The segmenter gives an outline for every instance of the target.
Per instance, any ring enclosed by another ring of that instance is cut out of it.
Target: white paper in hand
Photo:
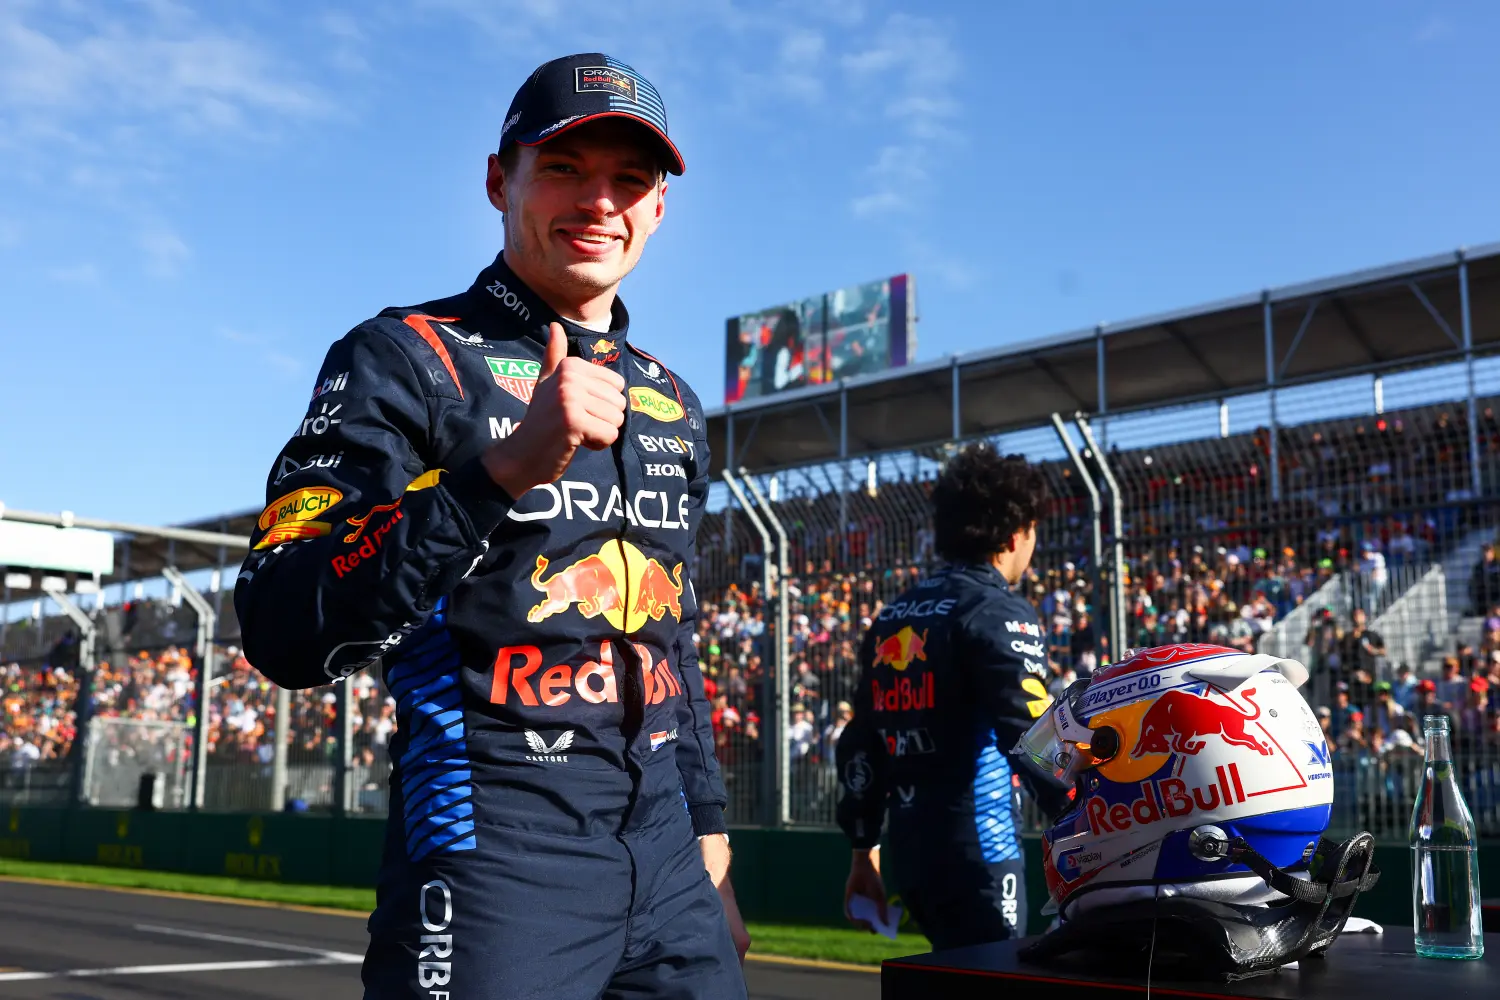
[[[880,934],[895,941],[903,912],[900,904],[887,904],[887,921],[881,921],[878,903],[861,895],[853,895],[849,901],[849,912],[854,919],[866,921]]]

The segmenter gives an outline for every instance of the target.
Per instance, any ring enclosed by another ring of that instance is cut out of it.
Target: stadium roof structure
[[[889,371],[737,402],[705,414],[715,474],[726,467],[765,471],[902,449],[1044,425],[1052,413],[1116,414],[1224,398],[1336,377],[1385,373],[1457,360],[1500,349],[1500,242],[1248,295],[1173,312],[915,364]]]
[[[185,526],[159,527],[98,520],[65,513],[58,515],[9,509],[0,504],[0,518],[34,524],[87,528],[115,533],[114,571],[98,579],[101,586],[160,577],[169,565],[185,573],[209,569],[237,569],[247,551],[250,533],[260,512],[258,508],[235,515],[201,520]],[[9,600],[33,599],[44,596],[44,580],[61,577],[67,591],[76,591],[80,581],[95,582],[76,573],[54,573],[13,566],[16,574],[30,577],[30,586],[13,586],[8,581],[4,590]],[[233,580],[221,581],[225,588],[232,587]]]

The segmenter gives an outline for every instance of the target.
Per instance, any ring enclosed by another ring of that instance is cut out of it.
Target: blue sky
[[[1498,8],[1491,3],[1258,3],[1254,7],[1193,3],[626,0],[594,5],[563,0],[209,4],[0,0],[0,399],[0,500],[11,506],[165,524],[259,505],[265,474],[300,416],[326,345],[369,314],[460,290],[499,247],[500,221],[482,195],[483,167],[514,89],[535,64],[566,52],[602,49],[634,65],[660,88],[689,171],[670,185],[667,220],[624,290],[640,343],[684,372],[708,402],[721,398],[725,316],[904,270],[918,276],[920,359],[982,348],[1500,238]]]

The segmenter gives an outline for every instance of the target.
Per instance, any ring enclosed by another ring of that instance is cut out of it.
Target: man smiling
[[[249,658],[274,682],[297,689],[338,679],[378,661],[397,707],[387,842],[363,975],[367,998],[743,998],[740,961],[748,944],[731,890],[723,789],[694,641],[697,601],[688,574],[708,486],[708,454],[700,401],[669,369],[634,346],[617,290],[663,219],[667,175],[684,171],[656,90],[628,66],[595,52],[543,64],[517,91],[486,173],[488,200],[504,215],[505,249],[464,294],[414,307],[385,310],[330,348],[307,413],[268,477],[267,498],[235,596]]]

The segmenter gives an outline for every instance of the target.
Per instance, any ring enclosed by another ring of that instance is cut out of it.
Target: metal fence
[[[1006,435],[995,442],[1040,464],[1055,497],[1039,528],[1039,546],[1023,588],[1043,621],[1055,692],[1110,656],[1110,602],[1117,592],[1123,604],[1120,648],[1206,641],[1293,657],[1308,663],[1313,678],[1304,692],[1324,717],[1339,792],[1335,823],[1404,837],[1421,760],[1420,717],[1447,715],[1472,806],[1488,835],[1500,835],[1500,559],[1488,553],[1500,535],[1500,429],[1494,397],[1454,402],[1454,373],[1433,370],[1389,380],[1347,380],[1282,394],[1274,436],[1263,423],[1269,402],[1256,399],[1093,422],[1099,450],[1068,430],[1080,461],[1073,461],[1054,427]],[[737,821],[829,824],[837,791],[831,761],[857,675],[854,649],[872,614],[934,564],[928,491],[950,447],[747,477],[706,521],[696,580],[703,600],[699,652],[716,699],[720,752],[732,779],[731,814]],[[761,570],[778,545],[772,519],[784,524],[788,551],[786,687],[776,685],[778,581]],[[1107,465],[1119,489],[1096,513],[1083,480]],[[1108,553],[1118,542],[1124,570],[1116,574]]]
[[[1500,564],[1491,546],[1500,538],[1500,398],[1479,396],[1470,409],[1448,370],[1427,369],[1385,379],[1347,379],[1280,393],[1092,421],[1093,442],[1069,425],[1033,428],[994,439],[1002,450],[1024,454],[1041,468],[1053,492],[1023,591],[1038,609],[1056,691],[1123,649],[1186,641],[1214,642],[1301,659],[1313,674],[1304,692],[1324,718],[1335,770],[1336,824],[1403,837],[1420,759],[1420,716],[1447,715],[1470,802],[1488,835],[1500,835]],[[837,792],[832,752],[851,714],[859,638],[878,610],[935,564],[929,495],[934,478],[956,445],[725,479],[702,522],[693,574],[701,612],[696,628],[733,823],[829,825]],[[207,685],[206,808],[384,810],[395,706],[377,676],[306,692],[279,692],[233,649],[233,621],[221,621],[217,666]],[[7,721],[0,747],[0,803],[67,798],[77,684],[61,620],[10,622],[4,643]],[[100,609],[102,664],[91,681],[92,715],[196,726],[201,651],[189,648],[194,613],[162,601]]]
[[[88,737],[84,746],[84,796],[91,805],[110,807],[132,807],[138,803],[142,777],[151,773],[162,783],[161,802],[165,808],[183,809],[191,803],[190,769],[191,765],[192,729],[187,723],[112,717],[90,719]]]
[[[81,726],[87,737],[77,739],[78,670],[56,648],[49,657],[14,660],[0,668],[5,694],[6,724],[0,736],[0,804],[62,805],[76,799],[92,805],[119,807],[136,805],[142,773],[157,773],[164,789],[163,808],[187,808],[193,800],[199,715],[200,674],[205,658],[181,646],[132,645],[130,652],[106,649],[89,679],[90,709]],[[395,730],[394,704],[380,681],[365,671],[342,685],[297,692],[280,690],[255,671],[232,644],[216,647],[216,667],[207,684],[207,711],[202,806],[215,811],[332,810],[339,806],[347,786],[347,811],[383,814],[387,806],[388,742]],[[162,621],[174,617],[154,608],[149,615]],[[342,740],[344,712],[349,716],[348,740]],[[137,632],[133,637],[148,643],[157,636]]]

